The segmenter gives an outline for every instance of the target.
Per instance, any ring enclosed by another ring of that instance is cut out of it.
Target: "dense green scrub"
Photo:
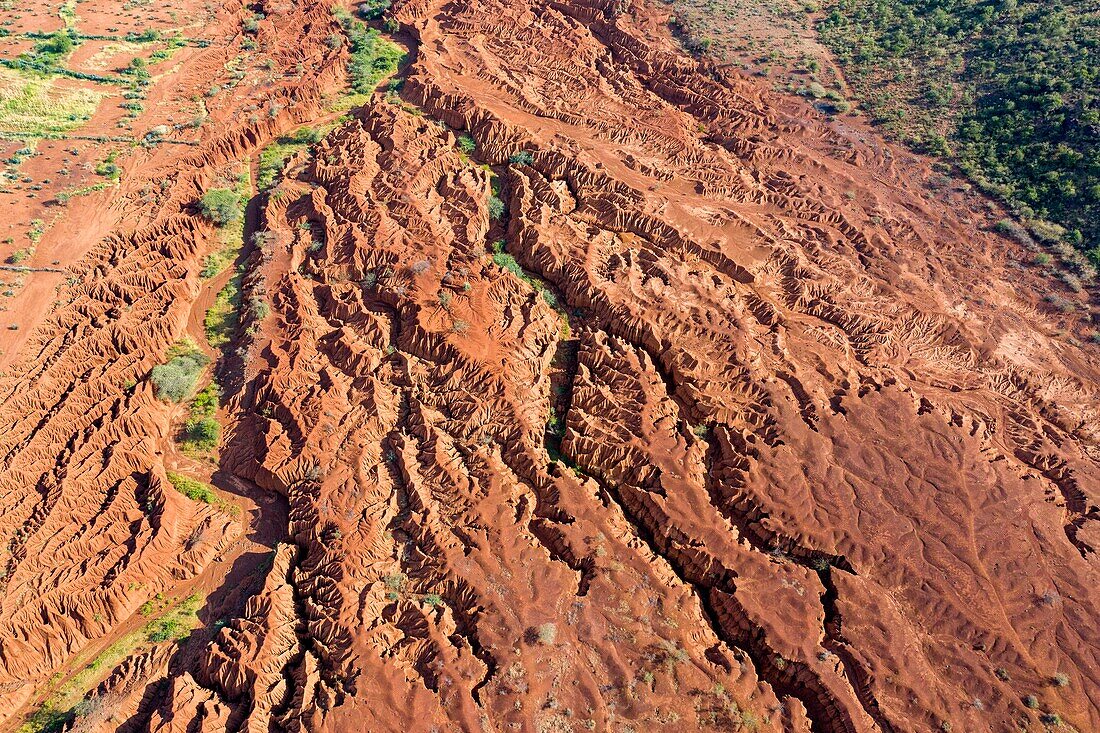
[[[1100,262],[1100,5],[1094,0],[832,0],[818,28],[824,41],[835,52],[861,102],[872,118],[918,148],[952,158],[981,188],[1006,200],[1023,219],[1049,220],[1065,227],[1064,238]]]

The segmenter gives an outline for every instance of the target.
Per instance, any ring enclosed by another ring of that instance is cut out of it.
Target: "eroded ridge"
[[[271,297],[272,315],[253,325],[245,379],[223,465],[236,476],[285,499],[290,516],[259,593],[187,664],[177,664],[126,724],[136,730],[637,730],[762,729],[804,731],[1008,730],[1051,714],[1083,731],[1100,727],[1097,626],[1097,371],[1084,348],[1058,342],[1005,263],[1015,251],[978,227],[983,203],[956,192],[930,198],[918,170],[862,131],[827,123],[741,77],[680,54],[653,10],[637,3],[589,1],[460,4],[417,0],[394,8],[417,53],[401,91],[373,101],[298,160],[264,202],[261,243],[244,293]]]
[[[110,234],[83,250],[85,236],[75,237],[51,308],[27,314],[29,322],[39,322],[18,354],[6,354],[0,385],[0,529],[4,537],[0,570],[0,726],[15,729],[41,701],[43,691],[73,672],[112,657],[102,652],[141,624],[154,606],[166,608],[211,576],[210,567],[230,555],[244,531],[241,515],[218,505],[190,500],[170,485],[165,468],[165,449],[173,440],[171,407],[157,397],[147,375],[174,343],[188,335],[187,321],[202,284],[199,272],[215,240],[209,223],[194,213],[194,203],[226,169],[233,171],[262,143],[318,114],[325,92],[342,82],[343,63],[323,42],[337,24],[327,7],[304,7],[291,11],[302,32],[303,45],[275,54],[286,67],[310,60],[311,70],[292,80],[227,90],[202,142],[186,146],[149,146],[138,153],[146,165],[103,194],[104,217],[119,223]],[[165,674],[170,654],[164,647],[124,661],[104,685],[104,696],[117,724],[141,697],[149,681]],[[211,82],[241,42],[239,7],[218,14],[210,33],[230,31],[188,61],[182,82]],[[258,28],[254,37],[265,43],[272,41],[273,27]],[[63,220],[59,226],[78,227],[87,222]]]

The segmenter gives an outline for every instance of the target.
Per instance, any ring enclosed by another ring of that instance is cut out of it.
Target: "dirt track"
[[[52,674],[118,630],[153,591],[251,580],[259,590],[246,601],[222,584],[227,624],[179,648],[159,647],[126,664],[102,684],[79,731],[562,731],[579,730],[1002,731],[1051,713],[1081,731],[1100,729],[1098,392],[1097,347],[1071,344],[1038,306],[1043,283],[1017,264],[1029,255],[988,230],[999,215],[982,200],[949,188],[929,189],[925,162],[738,75],[683,55],[652,8],[607,0],[453,3],[419,0],[398,4],[396,15],[417,53],[399,96],[379,97],[288,167],[288,176],[262,202],[263,243],[250,258],[244,296],[269,300],[271,315],[251,326],[227,408],[218,487],[254,502],[238,522],[166,490],[163,460],[171,419],[144,378],[191,321],[209,229],[188,210],[216,169],[252,154],[279,133],[322,115],[321,93],[343,74],[326,7],[266,7],[281,69],[313,59],[308,79],[285,85],[278,110],[254,123],[229,115],[222,133],[150,177],[172,176],[154,222],[105,239],[83,258],[82,272],[0,384],[5,599],[0,609],[0,688],[11,711],[32,701]],[[277,542],[272,560],[211,570],[249,529],[257,547]],[[460,152],[463,133],[477,142],[472,157]],[[199,523],[221,523],[191,544]],[[505,212],[490,214],[495,189]]]

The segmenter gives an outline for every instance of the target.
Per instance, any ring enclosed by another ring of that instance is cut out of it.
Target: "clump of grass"
[[[7,258],[8,264],[15,265],[20,265],[33,255],[33,250],[28,248],[29,249],[21,249],[14,252]]]
[[[492,255],[493,263],[530,285],[536,292],[540,293],[545,302],[552,308],[559,309],[557,297],[551,292],[542,281],[528,274],[519,264],[513,256],[503,250],[504,244],[502,240],[492,244]]]
[[[200,205],[204,214],[219,227],[219,237],[223,245],[215,252],[206,256],[201,274],[202,278],[212,278],[224,271],[237,257],[243,247],[244,241],[244,223],[242,207],[251,194],[251,184],[249,176],[249,160],[245,159],[235,189],[215,189],[204,196]],[[218,206],[211,213],[207,213],[205,202]],[[208,197],[216,192],[215,200],[209,202]]]
[[[221,425],[213,417],[204,417],[202,418],[193,418],[186,423],[184,428],[185,440],[185,447],[190,450],[197,451],[213,451],[218,445],[221,438]]]
[[[281,173],[288,159],[294,154],[309,147],[323,139],[327,131],[323,128],[313,128],[305,127],[288,136],[281,137],[274,143],[263,150],[260,155],[257,182],[258,189],[262,191],[269,189]]]
[[[190,405],[190,416],[183,429],[183,448],[188,451],[201,452],[212,451],[218,446],[221,436],[221,426],[214,417],[219,405],[221,392],[216,382],[212,382],[195,396]]]

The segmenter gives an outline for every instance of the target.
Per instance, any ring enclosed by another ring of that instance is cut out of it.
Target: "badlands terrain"
[[[685,52],[668,27],[670,7],[636,0],[399,0],[389,9],[300,0],[31,1],[3,3],[4,226],[0,347],[0,730],[93,732],[428,731],[806,731],[1100,731],[1100,347],[1090,339],[1093,303],[1042,274],[1030,239],[1013,237],[1004,211],[849,115],[831,116],[753,76]]]

